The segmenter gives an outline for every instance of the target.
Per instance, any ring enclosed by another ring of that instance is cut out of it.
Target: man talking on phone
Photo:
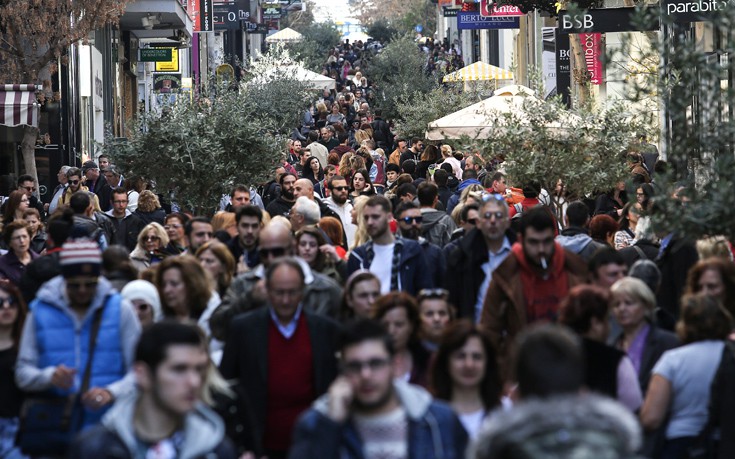
[[[430,394],[423,389],[395,379],[393,367],[394,349],[389,335],[378,322],[362,320],[349,325],[343,330],[340,341],[340,354],[341,374],[331,385],[327,394],[316,401],[312,408],[303,415],[296,425],[293,444],[289,457],[293,459],[311,459],[337,457],[344,459],[373,458],[407,459],[412,458],[430,459],[434,458],[453,459],[463,458],[467,442],[467,435],[459,420],[447,405],[433,400]]]

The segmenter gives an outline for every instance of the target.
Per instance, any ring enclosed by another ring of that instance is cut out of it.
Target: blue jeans
[[[15,446],[15,441],[19,426],[19,418],[0,418],[0,457],[4,459],[26,459],[28,456],[23,455],[19,449]]]

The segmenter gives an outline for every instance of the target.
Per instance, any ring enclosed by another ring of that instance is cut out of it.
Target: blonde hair
[[[356,213],[357,230],[356,230],[353,244],[350,248],[352,251],[355,248],[368,242],[370,238],[363,220],[363,213],[365,205],[370,197],[367,196],[358,196],[353,201],[353,207]]]
[[[451,146],[447,145],[442,145],[440,148],[441,154],[443,158],[448,158],[452,156],[452,150]]]
[[[235,213],[231,212],[220,211],[220,212],[215,213],[211,220],[212,227],[214,232],[222,230],[226,230],[232,227],[236,226]]]
[[[725,236],[718,235],[720,236],[713,236],[698,240],[697,239],[696,246],[700,261],[711,257],[716,257],[731,261],[734,259],[731,251],[729,242]]]

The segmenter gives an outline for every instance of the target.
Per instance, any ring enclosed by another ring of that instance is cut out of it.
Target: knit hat
[[[143,301],[153,308],[153,320],[156,321],[160,320],[162,316],[159,294],[155,286],[150,282],[143,280],[136,280],[126,284],[121,291],[122,297],[130,301],[139,300]]]
[[[59,259],[62,275],[66,278],[81,276],[96,277],[100,276],[102,262],[101,251],[97,243],[89,240],[77,240],[64,243],[61,250]]]
[[[92,169],[98,169],[98,165],[93,161],[91,160],[87,160],[89,161],[84,162],[82,166],[82,173],[85,174],[87,170]]]

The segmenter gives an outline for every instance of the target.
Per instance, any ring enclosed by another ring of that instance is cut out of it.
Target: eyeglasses
[[[408,216],[406,217],[400,218],[399,220],[407,224],[411,224],[414,222],[421,224],[423,220],[423,216],[419,216],[413,217]]]
[[[14,298],[10,297],[5,297],[7,298],[1,298],[0,301],[0,307],[3,309],[14,309],[18,306]]]
[[[177,224],[172,224],[170,225],[165,225],[164,228],[165,230],[176,229],[180,229],[184,226],[183,225]]]
[[[22,188],[29,192],[34,192],[36,191],[36,187],[32,187],[24,186]]]
[[[272,248],[260,248],[258,252],[261,258],[268,258],[269,256],[278,257],[284,256],[286,253],[286,248],[282,247],[274,247]]]
[[[143,239],[143,241],[148,242],[155,241],[159,241],[161,237],[157,236],[144,236]]]
[[[90,280],[84,281],[76,281],[66,280],[66,288],[73,290],[79,290],[83,288],[89,290],[96,289],[98,283],[98,279]]]
[[[419,291],[417,298],[422,299],[437,299],[435,298],[447,299],[450,293],[445,289],[439,288],[435,288],[433,289],[423,289]]]
[[[80,182],[80,180],[69,180],[68,182],[73,185],[78,185]]]
[[[484,219],[490,219],[494,216],[497,220],[499,220],[505,217],[505,213],[501,211],[496,211],[494,212],[486,212],[482,215]]]
[[[368,368],[372,372],[380,371],[386,368],[390,363],[389,359],[374,358],[366,361],[353,361],[345,362],[342,366],[342,371],[346,374],[355,376],[361,374],[364,368]]]
[[[472,225],[476,225],[477,221],[478,221],[477,218],[470,218],[466,220],[466,222]]]
[[[344,191],[349,190],[349,187],[347,186],[335,186],[331,188],[333,189],[331,190],[340,191]]]

